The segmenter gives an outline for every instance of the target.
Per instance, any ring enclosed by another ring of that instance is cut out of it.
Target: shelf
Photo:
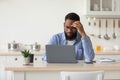
[[[120,14],[107,14],[109,15],[105,14],[99,14],[101,13],[97,14],[91,14],[93,13],[84,15],[85,17],[90,18],[103,19],[120,19]]]
[[[120,55],[120,51],[101,51],[99,52],[95,51],[95,54],[100,55]]]

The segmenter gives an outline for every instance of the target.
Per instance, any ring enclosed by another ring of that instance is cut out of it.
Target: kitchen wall
[[[103,46],[107,46],[120,45],[119,41],[120,39],[120,34],[119,36],[120,29],[117,29],[117,36],[118,36],[116,40],[112,39],[111,39],[108,41],[103,39],[99,39],[97,38],[98,32],[98,20],[96,20],[97,25],[95,27],[93,24],[94,20],[91,20],[91,24],[89,27],[88,22],[88,21],[83,15],[84,10],[85,12],[85,8],[84,4],[85,4],[84,0],[0,0],[0,50],[7,50],[7,43],[9,43],[13,41],[14,40],[17,42],[25,44],[31,44],[35,42],[37,42],[41,44],[41,45],[45,45],[53,34],[64,31],[63,30],[63,26],[64,20],[65,15],[70,12],[75,12],[80,15],[81,19],[81,21],[84,27],[86,32],[88,35],[93,34],[96,36],[92,37],[91,38],[94,47],[95,46],[100,44]],[[105,21],[103,18],[102,23],[102,32],[103,36],[105,34],[105,30],[104,25]],[[109,20],[109,25],[110,27],[108,33],[112,34],[112,28],[111,24],[112,20]],[[116,20],[116,25],[117,23],[117,18]]]

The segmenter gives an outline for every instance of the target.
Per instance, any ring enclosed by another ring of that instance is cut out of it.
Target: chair
[[[81,72],[72,72],[66,71],[62,71],[61,74],[61,80],[104,80],[104,71],[95,71]]]

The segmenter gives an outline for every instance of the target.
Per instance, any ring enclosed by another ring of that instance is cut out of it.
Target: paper
[[[110,58],[99,58],[95,61],[98,62],[115,62],[115,60]]]

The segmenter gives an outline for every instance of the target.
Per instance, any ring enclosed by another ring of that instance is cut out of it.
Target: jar
[[[93,7],[94,11],[99,11],[99,5],[98,4],[94,4],[94,9]]]
[[[98,52],[102,51],[102,46],[98,45],[96,45],[95,50]]]
[[[36,43],[32,45],[32,50],[35,51],[40,51],[41,45],[36,42],[34,42]]]
[[[8,43],[8,50],[17,51],[19,51],[19,43],[17,43],[14,41],[10,43]]]

